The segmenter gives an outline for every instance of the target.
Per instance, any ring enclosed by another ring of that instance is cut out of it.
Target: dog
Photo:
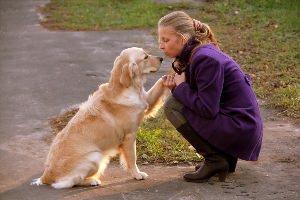
[[[169,94],[169,90],[163,84],[161,78],[146,92],[143,86],[146,80],[146,75],[159,71],[163,59],[159,57],[148,54],[142,48],[132,47],[122,51],[119,56],[115,59],[110,78],[108,82],[100,85],[97,91],[90,95],[87,101],[80,106],[79,110],[64,128],[57,134],[52,143],[46,160],[44,172],[41,177],[33,180],[31,185],[40,185],[47,184],[57,189],[66,188],[70,188],[74,186],[97,186],[101,184],[100,177],[112,157],[119,154],[121,163],[131,174],[135,179],[140,180],[147,178],[148,174],[140,171],[136,163],[136,136],[139,125],[143,122],[144,117],[154,114],[160,107],[164,99]]]

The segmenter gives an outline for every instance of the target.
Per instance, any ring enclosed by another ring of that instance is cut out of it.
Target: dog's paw
[[[38,179],[34,179],[30,184],[31,185],[37,185],[35,186],[45,185],[41,182],[40,178],[36,178]]]
[[[101,181],[99,179],[93,178],[89,178],[85,179],[81,182],[76,185],[83,186],[87,186],[85,187],[92,186],[99,186],[101,185]]]
[[[90,179],[90,186],[100,186],[101,185],[101,181],[98,179]]]
[[[148,176],[148,174],[144,172],[140,172],[135,175],[135,179],[140,180],[146,179]]]

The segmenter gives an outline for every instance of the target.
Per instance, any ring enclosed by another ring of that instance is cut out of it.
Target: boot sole
[[[209,179],[190,179],[184,178],[185,181],[188,182],[201,183],[208,182]]]
[[[186,182],[190,182],[201,183],[207,182],[211,177],[217,176],[220,182],[225,182],[226,178],[228,174],[228,171],[222,171],[220,172],[219,172],[215,174],[209,178],[203,179],[191,179],[184,177],[183,177]]]

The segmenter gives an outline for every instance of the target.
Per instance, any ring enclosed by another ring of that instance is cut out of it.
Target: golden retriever
[[[51,184],[55,188],[69,188],[76,185],[85,186],[96,186],[101,184],[100,177],[109,162],[111,157],[120,154],[121,162],[134,178],[138,180],[145,179],[148,175],[138,169],[136,162],[136,136],[138,128],[146,115],[150,115],[157,111],[162,101],[168,94],[169,90],[163,86],[161,78],[154,84],[150,90],[146,92],[143,85],[146,79],[146,75],[158,71],[161,66],[162,58],[147,54],[142,48],[132,47],[122,51],[120,55],[115,59],[109,82],[100,85],[98,90],[91,95],[86,102],[81,105],[79,110],[62,131],[56,136],[51,145],[47,158],[44,171],[42,176],[34,180],[31,185]]]

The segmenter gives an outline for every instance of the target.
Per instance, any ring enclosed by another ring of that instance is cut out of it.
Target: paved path
[[[193,170],[190,166],[177,166],[171,167],[155,165],[147,166],[141,166],[142,170],[147,172],[150,176],[148,180],[142,181],[132,180],[128,174],[115,165],[110,165],[103,179],[103,186],[96,188],[84,188],[78,187],[66,190],[55,190],[47,186],[35,187],[29,185],[31,180],[41,175],[43,167],[43,163],[49,147],[47,141],[51,134],[49,128],[46,123],[48,119],[73,106],[86,100],[89,94],[95,90],[100,82],[106,82],[108,78],[115,57],[125,48],[133,46],[142,47],[155,54],[160,55],[157,50],[155,38],[147,30],[125,31],[91,32],[50,32],[38,25],[39,18],[35,11],[35,7],[48,2],[44,0],[0,0],[0,138],[0,199],[44,199],[137,199],[154,200],[165,199],[293,199],[300,199],[299,190],[300,181],[299,172],[300,167],[299,160],[299,128],[283,121],[269,120],[269,115],[265,112],[265,136],[260,162],[239,162],[237,172],[229,177],[226,183],[217,182],[214,178],[209,182],[202,184],[186,183],[181,178],[184,173]],[[167,63],[158,75],[149,78],[147,87],[153,83],[156,79],[167,71]]]

